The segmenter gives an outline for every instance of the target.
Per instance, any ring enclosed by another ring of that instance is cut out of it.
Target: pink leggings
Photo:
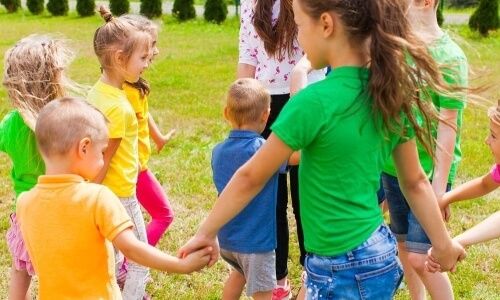
[[[139,202],[151,216],[151,222],[147,225],[146,230],[148,242],[151,246],[156,246],[161,237],[173,221],[174,216],[172,208],[167,196],[161,185],[153,174],[149,169],[140,172],[138,176],[136,191],[136,195]]]

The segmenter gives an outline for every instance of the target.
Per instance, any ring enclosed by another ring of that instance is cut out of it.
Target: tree
[[[130,9],[130,4],[129,0],[110,0],[110,9],[113,15],[118,16],[128,13]]]
[[[219,24],[225,20],[228,12],[227,5],[225,1],[226,0],[206,0],[205,4],[204,15],[205,20]]]
[[[38,15],[42,13],[44,9],[44,0],[27,0],[27,6],[29,11],[34,15]]]
[[[94,15],[95,11],[95,1],[93,0],[77,0],[76,7],[77,13],[82,17],[90,16]]]
[[[173,6],[172,13],[178,20],[183,21],[196,18],[196,12],[194,6],[194,0],[175,0]]]
[[[140,10],[140,14],[145,16],[150,19],[157,17],[160,17],[162,14],[162,1],[160,0],[141,0]]]
[[[6,9],[8,13],[13,13],[17,11],[21,6],[21,4],[20,0],[0,0],[0,4],[2,4]]]
[[[67,14],[69,10],[68,0],[49,0],[47,4],[47,8],[50,13],[55,16],[58,16],[67,15]]]
[[[471,30],[475,31],[477,30],[482,36],[487,36],[489,31],[492,30],[498,29],[500,25],[500,21],[498,13],[498,0],[481,0],[477,9],[472,15],[469,20],[469,26]]]
[[[442,6],[440,5],[439,4],[436,14],[437,20],[440,27],[441,27],[444,21],[444,18],[442,10]]]

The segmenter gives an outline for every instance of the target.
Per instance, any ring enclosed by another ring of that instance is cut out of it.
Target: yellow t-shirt
[[[123,84],[123,88],[127,96],[128,100],[135,112],[138,123],[138,154],[139,162],[141,167],[141,171],[148,170],[147,163],[149,160],[151,152],[151,147],[149,137],[149,128],[148,121],[149,117],[148,102],[146,95],[141,98],[139,90],[127,84]]]
[[[120,145],[112,159],[109,168],[102,184],[108,187],[119,197],[129,197],[135,194],[135,189],[138,172],[138,124],[136,116],[132,107],[128,101],[124,90],[116,88],[99,80],[93,87],[87,96],[87,100],[98,108],[103,112],[110,122],[108,126],[110,139],[121,138]]]
[[[31,190],[20,195],[18,200],[17,217],[26,246],[39,280],[38,299],[122,299],[119,288],[116,284],[113,247],[111,243],[119,233],[133,225],[119,199],[105,186],[86,182],[82,177],[65,173],[64,175],[40,176],[37,185]]]

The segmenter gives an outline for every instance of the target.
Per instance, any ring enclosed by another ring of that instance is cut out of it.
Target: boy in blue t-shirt
[[[246,283],[246,294],[256,299],[271,299],[273,290],[276,286],[275,262],[276,234],[276,208],[278,173],[276,173],[267,183],[262,191],[254,197],[248,206],[224,226],[220,230],[218,234],[222,258],[234,268],[225,284],[222,299],[228,299],[239,298]],[[236,80],[228,89],[226,105],[224,109],[224,116],[231,124],[232,128],[227,139],[213,149],[212,159],[213,179],[219,195],[223,190],[235,172],[244,164],[258,151],[265,141],[260,134],[264,129],[270,113],[270,95],[266,88],[257,80],[248,78]],[[300,157],[297,151],[290,159],[289,164],[298,164]],[[279,172],[286,172],[286,164]]]

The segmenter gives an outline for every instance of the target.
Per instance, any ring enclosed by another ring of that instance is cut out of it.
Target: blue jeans
[[[411,210],[401,190],[400,189],[397,177],[392,176],[383,172],[382,177],[385,194],[387,199],[390,217],[390,227],[399,242],[405,242],[405,247],[407,251],[417,253],[426,254],[431,247],[431,242],[417,219]],[[447,184],[446,192],[451,189],[451,185]]]
[[[354,249],[344,254],[332,257],[327,257],[310,254],[306,256],[305,265],[306,275],[306,300],[351,299],[368,299],[387,300],[392,299],[403,277],[403,271],[397,255],[397,244],[395,238],[385,224],[382,224],[366,241]]]

